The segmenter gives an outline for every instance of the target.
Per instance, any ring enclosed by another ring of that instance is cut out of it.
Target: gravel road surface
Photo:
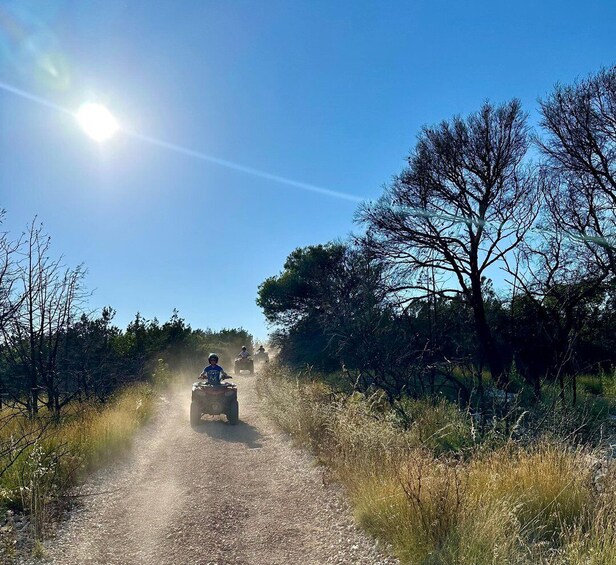
[[[338,486],[324,484],[323,471],[306,452],[294,447],[286,435],[278,431],[259,411],[254,376],[242,375],[235,379],[239,389],[240,423],[231,427],[223,417],[204,417],[202,423],[193,429],[189,424],[190,385],[166,395],[155,418],[137,435],[131,455],[110,468],[94,475],[82,491],[82,502],[52,540],[46,543],[46,562],[61,565],[92,564],[119,565],[295,565],[391,565],[399,562],[380,553],[377,544],[356,529],[342,491]]]

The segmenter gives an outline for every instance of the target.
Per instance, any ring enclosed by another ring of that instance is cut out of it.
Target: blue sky
[[[124,328],[138,310],[146,317],[167,321],[175,307],[193,328],[243,327],[262,338],[268,331],[255,301],[258,284],[281,270],[285,258],[294,248],[345,237],[354,229],[355,199],[375,199],[392,176],[400,171],[422,125],[474,111],[487,99],[497,103],[519,97],[534,124],[537,119],[537,98],[547,95],[556,82],[567,83],[616,62],[616,3],[607,1],[377,1],[70,0],[0,1],[0,82],[72,112],[86,100],[106,104],[125,128],[168,144],[285,178],[350,195],[350,199],[329,196],[225,167],[121,133],[102,145],[87,139],[70,115],[0,88],[0,206],[7,211],[3,227],[16,236],[36,215],[52,238],[53,248],[69,265],[86,264],[91,308],[110,305],[117,310],[116,323]],[[50,76],[48,61],[59,71]]]

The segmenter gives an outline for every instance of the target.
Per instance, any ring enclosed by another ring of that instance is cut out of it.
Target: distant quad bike
[[[248,357],[244,358],[239,357],[235,360],[234,367],[234,374],[239,375],[242,370],[246,370],[250,372],[250,374],[254,374],[254,362],[252,358]]]
[[[267,352],[263,351],[257,351],[254,356],[256,364],[266,363],[269,362],[269,356]]]
[[[237,398],[237,388],[235,384],[231,383],[222,383],[218,385],[213,385],[206,382],[198,381],[193,384],[192,389],[192,399],[190,409],[190,422],[192,426],[198,425],[203,414],[216,415],[225,414],[229,423],[235,426],[239,421],[239,406]]]

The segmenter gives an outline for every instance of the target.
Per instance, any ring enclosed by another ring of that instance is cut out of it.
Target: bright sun
[[[119,128],[118,122],[105,106],[94,103],[85,103],[80,106],[76,116],[80,125],[87,135],[98,142],[102,142],[109,139],[116,133]]]

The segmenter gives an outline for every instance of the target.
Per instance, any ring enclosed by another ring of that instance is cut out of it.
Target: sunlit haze
[[[117,121],[108,109],[103,105],[95,103],[83,103],[80,107],[77,113],[77,119],[80,125],[87,135],[96,141],[102,142],[112,138],[119,128]]]

